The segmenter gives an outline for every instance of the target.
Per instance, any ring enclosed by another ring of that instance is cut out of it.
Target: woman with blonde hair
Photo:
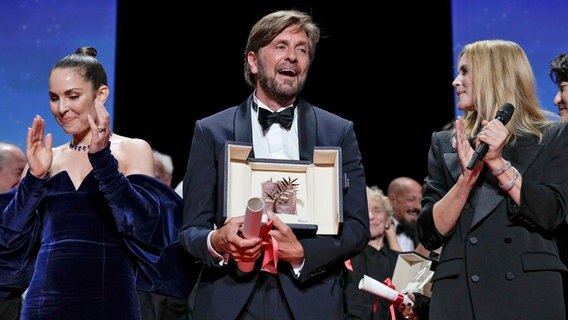
[[[453,82],[458,100],[458,108],[465,114],[455,121],[455,129],[433,133],[428,158],[428,174],[422,202],[423,208],[417,222],[420,241],[428,250],[443,249],[433,277],[430,318],[438,320],[461,319],[566,319],[560,273],[567,270],[559,258],[556,244],[552,234],[565,218],[568,206],[568,132],[566,124],[549,120],[537,100],[534,76],[526,54],[517,43],[504,40],[484,40],[467,44],[460,53],[458,73]],[[499,109],[509,102],[514,108],[507,123],[496,118]],[[470,168],[472,157],[481,144],[487,145],[487,152]]]

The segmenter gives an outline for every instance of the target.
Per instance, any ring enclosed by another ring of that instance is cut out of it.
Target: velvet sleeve
[[[0,234],[5,235],[13,235],[8,244],[3,238],[0,244],[0,300],[5,299],[11,299],[22,295],[22,294],[28,286],[32,276],[35,259],[36,244],[39,238],[40,230],[40,226],[39,215],[34,210],[29,224],[19,234],[15,235],[8,229],[0,224]]]
[[[182,199],[173,189],[154,178],[144,175],[128,175],[126,179],[132,188],[148,201],[153,201],[152,207],[156,208],[157,219],[154,226],[151,230],[154,245],[160,243],[159,248],[149,247],[133,238],[125,237],[124,241],[129,250],[136,257],[137,277],[137,289],[146,292],[158,293],[182,299],[186,299],[194,284],[199,273],[199,267],[182,248],[178,239],[178,231],[181,225],[183,205]]]
[[[38,206],[43,197],[47,180],[42,178],[37,178],[28,171],[20,183],[17,188],[3,194],[0,200],[0,207],[2,211],[0,218],[0,225],[4,226],[0,242],[3,240],[8,240],[21,233],[26,226],[30,223],[33,218],[33,213]]]
[[[153,177],[141,174],[125,176],[118,171],[118,163],[108,147],[100,151],[89,155],[95,177],[99,184],[99,189],[107,200],[118,229],[124,236],[124,243],[136,258],[137,268],[137,289],[141,291],[158,293],[185,299],[190,291],[198,271],[189,256],[181,248],[178,238],[178,230],[181,224],[183,204],[181,197],[170,187]]]
[[[162,185],[170,190],[171,188],[162,183],[158,184],[154,183],[159,181],[153,177],[141,175],[134,181],[126,178],[118,169],[118,162],[111,153],[110,146],[96,153],[89,153],[88,157],[92,165],[95,178],[98,182],[99,189],[107,200],[119,232],[123,233],[126,237],[130,237],[149,247],[160,249],[173,241],[173,235],[166,225],[174,222],[167,219],[174,219],[170,215],[181,199],[171,194],[158,191]]]
[[[45,179],[36,178],[28,172],[17,188],[5,193],[0,193],[0,206],[2,214],[0,224],[0,299],[9,299],[21,296],[27,287],[31,278],[35,256],[36,245],[40,232],[40,222],[39,215],[36,209],[41,201],[45,187]]]

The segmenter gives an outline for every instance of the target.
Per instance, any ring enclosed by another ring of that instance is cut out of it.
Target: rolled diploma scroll
[[[245,220],[243,226],[243,234],[245,238],[258,237],[260,232],[262,217],[264,210],[265,203],[263,199],[259,197],[253,197],[248,200],[247,205],[245,216]],[[249,272],[253,270],[254,266],[254,262],[238,262],[238,267],[241,271],[245,272]]]
[[[407,295],[404,295],[382,283],[366,275],[365,274],[358,284],[358,288],[367,292],[388,300],[393,303],[394,307],[398,307],[402,302],[406,305],[413,306],[413,303]]]

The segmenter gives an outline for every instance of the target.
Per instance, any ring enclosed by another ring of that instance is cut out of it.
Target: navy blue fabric
[[[27,206],[18,205],[16,212],[29,212],[28,215],[19,215],[12,219],[10,212],[0,215],[0,299],[3,300],[16,298],[21,296],[27,287],[33,271],[32,267],[35,260],[34,247],[40,234],[39,229],[40,228],[39,217],[36,210]],[[44,183],[43,179],[26,179],[32,181],[19,187],[20,192],[16,195],[16,188],[6,193],[0,193],[0,208],[4,208],[11,203],[21,203],[22,194],[30,195],[31,201],[37,203],[41,197],[41,192],[35,192],[29,191],[35,189],[41,189]],[[14,220],[15,223],[8,225],[4,221]]]
[[[6,297],[20,293],[29,285],[22,312],[22,319],[106,319],[137,320],[141,318],[137,290],[153,292],[186,298],[191,288],[192,266],[189,256],[180,249],[176,234],[181,222],[182,199],[169,187],[152,177],[141,175],[124,176],[115,170],[113,190],[100,191],[100,183],[97,179],[95,171],[89,173],[77,190],[65,170],[48,179],[39,179],[27,174],[17,191],[0,196],[0,205],[3,210],[2,216],[0,242],[0,290]],[[5,274],[16,274],[18,278],[5,279]]]

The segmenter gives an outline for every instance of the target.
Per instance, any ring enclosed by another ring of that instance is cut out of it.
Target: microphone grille
[[[498,111],[496,117],[496,119],[500,120],[503,124],[507,124],[508,122],[511,118],[514,112],[514,106],[510,103],[504,103]]]

